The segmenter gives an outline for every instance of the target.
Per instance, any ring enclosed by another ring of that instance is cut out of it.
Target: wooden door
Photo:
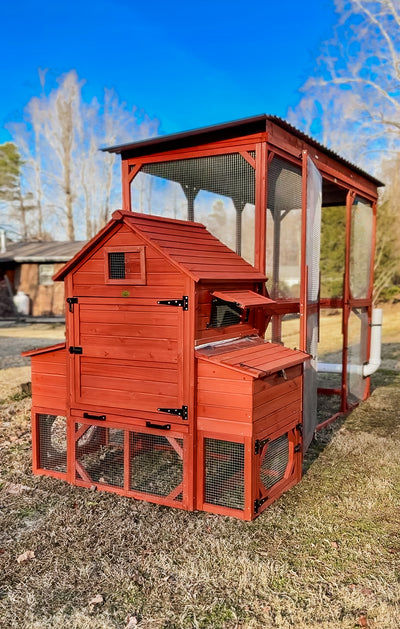
[[[82,406],[121,410],[143,417],[157,412],[160,419],[169,421],[180,420],[179,415],[168,415],[157,410],[161,408],[181,409],[184,403],[182,390],[183,322],[183,311],[181,307],[157,304],[157,300],[145,299],[141,303],[120,299],[80,298],[74,306],[73,344],[69,349],[72,355],[74,390],[71,402]]]

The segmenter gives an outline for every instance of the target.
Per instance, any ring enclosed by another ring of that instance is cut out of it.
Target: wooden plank
[[[141,378],[136,380],[116,377],[93,375],[86,375],[82,374],[81,379],[81,386],[86,389],[98,389],[111,390],[116,392],[125,391],[129,391],[135,394],[146,394],[150,393],[156,396],[167,396],[177,398],[178,394],[178,388],[177,383],[165,382],[159,382],[145,378],[143,374]]]
[[[215,363],[215,364],[205,360],[199,358],[197,359],[198,369],[198,377],[205,377],[222,379],[244,381],[251,382],[253,379],[251,375],[236,371],[225,366]]]
[[[298,410],[300,409],[301,399],[300,391],[296,390],[287,393],[283,395],[253,409],[253,420],[255,421],[259,420],[280,410],[287,407],[295,408]],[[291,407],[292,403],[295,406]]]
[[[136,367],[133,362],[134,361],[117,363],[111,360],[100,362],[94,359],[82,357],[81,362],[81,371],[82,375],[106,377],[132,380],[143,379],[149,381],[154,380],[158,382],[163,382],[173,384],[178,381],[176,368],[172,369],[167,367],[167,364],[154,366],[154,363],[142,363]]]
[[[253,400],[252,396],[249,392],[243,393],[236,393],[235,391],[234,382],[232,382],[232,388],[225,391],[205,391],[199,388],[197,396],[198,404],[205,406],[209,405],[220,406],[228,409],[233,408],[248,411],[251,409]]]
[[[301,385],[301,377],[293,380],[284,381],[281,377],[281,383],[273,387],[269,387],[262,391],[257,392],[254,396],[254,401],[253,405],[255,409],[256,408],[270,402],[275,399],[290,393],[294,391],[298,391],[300,397]]]
[[[80,330],[82,335],[91,335],[105,337],[116,336],[126,338],[131,338],[178,339],[178,331],[177,326],[151,325],[146,325],[144,322],[137,325],[129,325],[126,323],[88,323],[82,322]]]
[[[110,337],[99,338],[87,335],[81,335],[80,344],[83,348],[83,355],[98,358],[114,358],[130,360],[142,360],[160,362],[177,363],[177,342],[169,339],[161,339],[156,343],[151,339],[138,339]]]
[[[148,411],[155,413],[159,407],[175,407],[177,402],[176,395],[163,395],[155,393],[142,393],[134,391],[126,391],[88,387],[82,386],[80,399],[81,403],[92,403],[101,400],[103,405],[115,408]],[[167,414],[168,424],[171,421]]]
[[[98,325],[106,324],[113,325],[131,325],[135,322],[137,325],[149,327],[153,326],[157,328],[159,326],[177,329],[177,317],[172,306],[167,312],[165,307],[160,306],[158,310],[149,306],[138,307],[134,310],[114,310],[110,311],[106,309],[101,310],[89,309],[82,309],[81,318],[81,326],[93,324]]]
[[[228,421],[226,422],[233,421],[248,423],[252,421],[251,409],[246,410],[229,407],[231,408],[222,407],[211,404],[198,404],[198,416],[218,419]]]

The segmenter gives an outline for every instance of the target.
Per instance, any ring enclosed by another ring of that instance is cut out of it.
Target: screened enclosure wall
[[[251,264],[254,264],[255,181],[255,168],[239,153],[227,154],[144,164],[133,180],[131,186],[132,209],[145,213],[177,219],[195,221],[203,223],[211,233]],[[255,151],[248,151],[249,158],[255,160]]]
[[[360,401],[364,396],[366,384],[366,380],[363,376],[363,366],[367,361],[367,353],[368,331],[369,326],[368,317],[368,312],[366,308],[353,308],[349,315],[348,326],[348,339],[347,343],[348,347],[347,360],[347,381],[348,401],[350,404]]]
[[[266,273],[269,279],[268,287],[272,299],[290,297],[299,298],[300,294],[301,237],[302,178],[302,172],[301,168],[276,156],[274,156],[268,168],[268,186],[266,250]]]
[[[306,350],[311,358],[305,363],[304,374],[303,421],[303,450],[306,451],[312,440],[317,424],[317,371],[319,327],[319,314],[316,308],[319,300],[320,266],[321,205],[322,201],[322,177],[309,156],[307,162],[307,202],[306,225],[306,244],[305,261],[308,273],[307,290]]]
[[[356,198],[352,206],[351,213],[351,235],[350,258],[350,288],[351,294],[354,299],[364,298],[368,296],[371,273],[373,218],[373,210],[371,205],[366,201]]]

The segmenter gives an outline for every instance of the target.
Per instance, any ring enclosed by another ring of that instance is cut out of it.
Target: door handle
[[[146,421],[146,427],[151,428],[162,430],[169,430],[171,429],[171,425],[170,424],[158,425],[160,424],[155,424],[149,421]]]

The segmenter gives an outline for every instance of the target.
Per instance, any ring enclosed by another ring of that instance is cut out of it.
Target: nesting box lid
[[[210,344],[196,349],[196,356],[200,359],[215,363],[251,376],[256,379],[260,379],[278,371],[303,363],[309,358],[309,354],[302,351],[290,349],[281,345],[268,342],[257,336],[253,336],[242,339],[235,339],[229,342]]]

